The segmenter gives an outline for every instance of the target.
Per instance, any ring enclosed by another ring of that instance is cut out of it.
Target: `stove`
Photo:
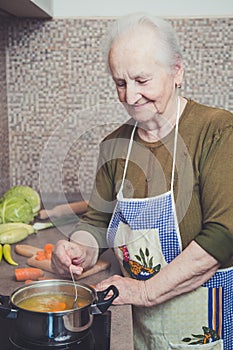
[[[65,350],[110,350],[110,340],[111,318],[111,311],[108,311],[103,314],[95,315],[93,319],[93,323],[88,332],[81,338],[76,342],[64,345],[54,346],[42,346],[42,347],[38,345],[25,343],[24,340],[19,337],[19,335],[14,332],[14,320],[0,317],[0,350],[44,350],[48,349]]]

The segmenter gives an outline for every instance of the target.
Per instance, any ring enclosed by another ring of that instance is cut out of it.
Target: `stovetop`
[[[38,349],[43,350],[49,349],[70,350],[110,350],[110,340],[111,318],[111,311],[108,311],[103,314],[99,315],[95,315],[93,319],[93,323],[88,332],[80,341],[72,344],[57,347],[53,347],[47,346],[42,348],[38,346]],[[32,346],[25,345],[24,341],[20,339],[14,331],[14,320],[4,318],[0,317],[0,350],[36,350],[36,346]]]

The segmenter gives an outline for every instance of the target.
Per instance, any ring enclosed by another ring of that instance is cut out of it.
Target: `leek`
[[[49,228],[62,226],[70,224],[74,224],[78,223],[79,219],[80,218],[76,215],[72,214],[73,215],[65,215],[58,218],[51,219],[53,220],[49,222],[37,222],[33,224],[33,228],[37,231],[47,229]]]

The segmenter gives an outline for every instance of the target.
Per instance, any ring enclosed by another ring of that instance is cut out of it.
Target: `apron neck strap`
[[[176,122],[175,129],[174,143],[173,158],[172,169],[171,186],[171,190],[173,190],[174,186],[174,184],[175,169],[176,161],[177,146],[178,132],[179,121],[181,106],[180,97],[178,95],[177,108]]]
[[[133,143],[135,131],[136,131],[137,123],[138,122],[136,122],[133,129],[128,146],[127,154],[125,163],[123,175],[121,185],[118,194],[121,197],[119,198],[123,198],[123,187],[126,175],[126,173],[128,166],[129,159]]]

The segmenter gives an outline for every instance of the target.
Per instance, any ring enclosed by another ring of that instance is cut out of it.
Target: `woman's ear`
[[[183,63],[181,58],[178,58],[178,59],[175,66],[174,67],[174,78],[176,87],[181,87],[181,83],[183,82],[184,74],[184,70]]]

